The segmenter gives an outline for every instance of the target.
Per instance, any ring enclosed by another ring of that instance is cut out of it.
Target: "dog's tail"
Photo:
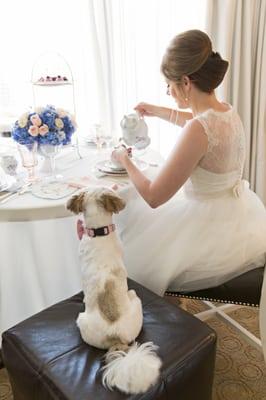
[[[115,350],[110,349],[105,357],[106,365],[101,369],[104,370],[103,377],[103,384],[110,389],[114,387],[127,394],[135,394],[142,393],[148,390],[151,386],[155,384],[159,376],[162,362],[156,353],[157,347],[151,342],[147,342],[140,345],[134,342],[131,346],[119,345],[114,346]]]

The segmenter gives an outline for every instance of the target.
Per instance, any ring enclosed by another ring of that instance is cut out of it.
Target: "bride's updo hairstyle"
[[[167,79],[178,84],[181,83],[182,76],[187,75],[197,88],[206,93],[211,93],[222,81],[227,70],[229,63],[221,58],[220,54],[212,51],[212,44],[210,39],[207,34],[199,30],[188,30],[174,37],[166,51],[161,64],[161,71],[165,77]]]

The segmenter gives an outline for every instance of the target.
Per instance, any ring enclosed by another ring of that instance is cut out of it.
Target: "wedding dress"
[[[184,185],[167,203],[153,210],[144,201],[131,203],[129,198],[119,233],[123,244],[124,260],[129,276],[158,294],[163,295],[166,289],[188,291],[216,286],[253,268],[264,265],[266,250],[266,212],[263,204],[255,193],[249,189],[249,184],[242,177],[245,155],[245,136],[242,123],[236,111],[230,105],[228,111],[220,112],[210,109],[195,117],[201,123],[208,138],[208,148],[207,152]]]

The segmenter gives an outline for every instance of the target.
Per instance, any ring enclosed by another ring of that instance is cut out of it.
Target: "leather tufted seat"
[[[83,342],[75,322],[78,314],[84,308],[82,292],[76,295],[50,307],[22,322],[4,333],[2,347],[4,362],[9,374],[15,400],[49,400],[54,399],[87,400],[154,399],[211,400],[212,385],[214,370],[216,339],[216,333],[205,324],[181,309],[173,305],[136,283],[129,280],[129,288],[135,289],[143,302],[144,326],[138,338],[139,343],[152,341],[159,346],[159,355],[163,362],[160,379],[154,387],[144,394],[127,396],[115,390],[111,392],[102,386],[100,369],[105,352],[92,347]]]
[[[235,278],[228,281],[221,285],[206,289],[190,292],[183,292],[167,291],[165,295],[180,297],[218,302],[228,303],[251,306],[259,306],[265,267],[259,267],[242,274]]]

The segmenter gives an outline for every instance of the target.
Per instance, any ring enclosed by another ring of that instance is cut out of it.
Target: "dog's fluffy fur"
[[[83,340],[94,347],[109,350],[105,358],[106,364],[103,368],[103,384],[109,388],[116,387],[123,392],[135,394],[144,392],[155,383],[159,376],[161,362],[155,352],[157,348],[150,342],[139,345],[134,342],[142,327],[143,319],[141,302],[134,290],[128,290],[127,281],[127,273],[122,260],[122,251],[120,242],[115,231],[105,236],[91,238],[84,234],[80,244],[80,258],[82,266],[82,278],[84,295],[85,311],[79,314],[77,321]],[[125,203],[116,192],[107,188],[96,187],[73,196],[67,203],[67,208],[76,214],[83,213],[86,227],[91,228],[96,228],[112,224],[112,214],[117,213],[125,207]]]

